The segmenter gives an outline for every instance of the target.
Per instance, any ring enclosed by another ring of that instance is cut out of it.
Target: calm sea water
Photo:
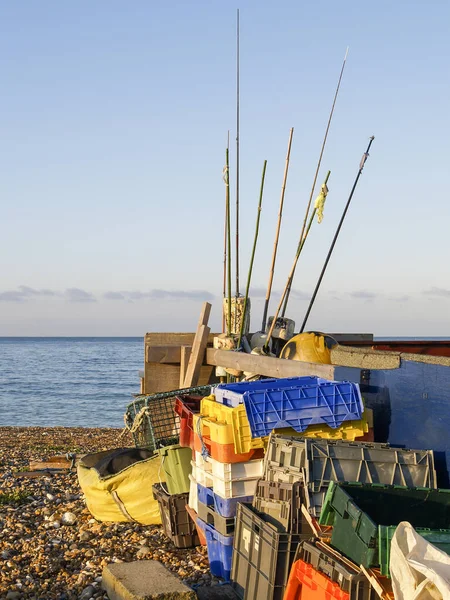
[[[123,423],[123,414],[134,393],[140,392],[138,371],[144,368],[143,337],[137,338],[0,338],[0,425],[67,426],[83,426],[87,427],[104,426],[122,427]],[[395,339],[421,339],[417,338],[390,338]]]
[[[101,427],[106,426],[123,427],[123,414],[134,393],[139,393],[140,388],[138,371],[143,368],[144,357],[143,338],[0,338],[0,425],[69,426]]]

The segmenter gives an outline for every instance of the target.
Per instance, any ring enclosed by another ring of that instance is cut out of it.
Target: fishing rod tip
[[[349,46],[347,46],[345,55],[344,60],[344,62],[347,58],[349,50]]]

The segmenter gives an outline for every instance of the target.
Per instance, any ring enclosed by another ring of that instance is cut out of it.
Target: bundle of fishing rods
[[[283,336],[279,342],[288,340],[293,334],[294,322],[285,317],[295,274],[298,262],[316,215],[320,224],[328,191],[327,185],[330,175],[329,170],[312,207],[312,202],[334,111],[346,63],[348,52],[347,48],[335,92],[308,201],[296,251],[291,269],[273,317],[267,319],[276,262],[290,158],[294,129],[290,129],[278,214],[272,257],[260,331],[254,334],[249,344],[244,334],[245,328],[249,323],[248,312],[250,301],[249,296],[254,260],[258,238],[267,162],[265,159],[263,166],[254,238],[244,297],[240,296],[239,281],[239,10],[237,20],[237,82],[236,155],[236,234],[235,257],[236,286],[234,300],[234,329],[232,311],[232,260],[229,145],[229,133],[226,151],[226,158],[223,176],[226,188],[225,203],[224,249],[223,270],[223,330],[228,337],[237,336],[236,349],[264,354],[279,355],[282,345],[273,344],[275,338],[274,331],[286,331],[292,325],[292,332]],[[358,171],[311,298],[299,332],[303,334],[329,262],[371,147],[375,136],[371,136],[359,165]],[[242,310],[239,320],[237,316],[238,302]]]

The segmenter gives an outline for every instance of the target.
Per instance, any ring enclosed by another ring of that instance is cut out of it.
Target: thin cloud
[[[258,287],[250,289],[250,298],[265,298],[267,290],[263,288]],[[293,289],[291,289],[290,295],[295,298],[300,299],[309,299],[310,296],[307,293]],[[279,290],[271,290],[271,298],[280,298],[283,292]]]
[[[402,295],[400,296],[394,296],[387,298],[390,300],[394,302],[398,302],[401,303],[406,302],[410,300],[410,296],[406,295]]]
[[[423,291],[423,294],[431,296],[435,296],[439,297],[450,298],[450,290],[433,286],[433,287],[428,290]]]
[[[360,290],[358,291],[350,292],[349,294],[352,298],[359,299],[367,301],[372,301],[379,296],[377,295],[379,294],[365,290]]]
[[[109,291],[103,294],[103,298],[110,300],[117,300],[130,302],[148,299],[161,300],[165,299],[172,300],[213,300],[216,296],[205,290],[174,290],[154,289],[147,292],[137,291],[122,291],[118,292],[114,291]]]
[[[97,301],[95,297],[91,293],[79,288],[70,288],[65,290],[64,296],[69,302],[80,303],[89,303]]]
[[[28,297],[43,296],[50,297],[59,296],[61,293],[48,289],[35,289],[28,286],[20,285],[19,289],[23,295]]]
[[[24,302],[37,297],[54,297],[60,295],[60,293],[52,290],[46,289],[35,289],[28,286],[21,285],[15,290],[8,290],[0,293],[0,301],[7,302]]]
[[[3,302],[13,302],[18,303],[23,302],[27,299],[25,295],[20,291],[16,290],[7,290],[9,291],[0,292],[0,301]]]
[[[103,294],[103,298],[107,299],[108,300],[126,300],[126,296],[123,293],[119,292],[109,291]]]

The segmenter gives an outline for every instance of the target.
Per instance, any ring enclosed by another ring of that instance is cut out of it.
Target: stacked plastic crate
[[[178,548],[186,548],[199,545],[201,541],[194,520],[190,518],[188,502],[190,487],[192,450],[193,444],[192,413],[199,410],[201,399],[208,388],[193,388],[193,393],[185,393],[189,390],[181,390],[162,400],[166,403],[161,407],[161,400],[155,404],[149,403],[149,408],[147,416],[150,426],[152,443],[157,447],[161,462],[160,475],[160,483],[153,485],[152,489],[154,498],[158,500],[162,523],[166,534]],[[166,445],[172,441],[179,441],[179,443]],[[167,410],[170,402],[171,413]],[[202,395],[196,394],[198,390]]]
[[[200,414],[193,416],[194,430],[194,455],[192,463],[192,481],[196,483],[197,497],[193,489],[190,498],[190,505],[197,503],[197,524],[206,537],[211,573],[226,580],[230,578],[236,511],[238,503],[252,500],[258,479],[263,474],[263,458],[266,439],[252,439],[244,405],[233,402],[233,395],[222,389],[215,395],[201,400]],[[235,406],[227,405],[227,401],[236,404]]]
[[[200,544],[196,528],[189,516],[187,510],[189,491],[190,462],[191,454],[189,449],[177,444],[158,449],[161,461],[160,478],[160,483],[152,485],[153,498],[158,501],[161,519],[165,533],[178,548],[187,548]]]
[[[253,507],[242,507],[238,514],[232,573],[233,586],[240,597],[248,600],[259,597],[254,590],[269,599],[340,598],[354,600],[367,600],[373,598],[371,587],[364,584],[359,564],[370,566],[378,563],[366,558],[363,549],[375,548],[376,536],[372,528],[368,536],[368,524],[362,521],[353,504],[355,498],[343,500],[343,495],[332,490],[349,491],[344,483],[333,483],[340,480],[357,482],[348,486],[359,499],[360,490],[371,486],[375,489],[406,489],[405,485],[432,488],[436,483],[432,451],[391,448],[388,444],[311,439],[280,435],[271,435],[266,455],[264,480],[259,482]],[[269,522],[277,529],[275,536],[279,541],[260,554],[261,540],[269,530]],[[372,498],[364,506],[374,505],[386,516],[393,507],[379,498]],[[355,596],[352,582],[359,582],[356,587],[369,592]],[[319,553],[310,547],[316,548],[318,541],[314,541],[313,535],[322,538]],[[330,536],[335,550],[323,542]],[[280,566],[271,571],[266,567],[270,562]],[[398,522],[401,513],[397,511],[392,517]],[[280,545],[289,549],[289,554],[280,550]],[[306,546],[309,531],[311,546]],[[423,503],[417,496],[416,506]],[[405,519],[412,513],[404,511]],[[444,518],[435,520],[442,525]],[[447,538],[443,535],[440,541],[445,542]],[[381,576],[387,572],[381,568]],[[290,571],[289,584],[285,590]],[[334,525],[331,534],[329,525]],[[355,540],[349,535],[354,532]]]

